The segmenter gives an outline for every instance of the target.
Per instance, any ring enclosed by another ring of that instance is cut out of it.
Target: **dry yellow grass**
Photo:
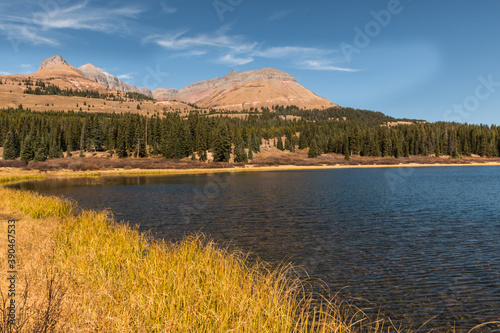
[[[6,108],[10,107],[17,108],[21,103],[25,109],[29,108],[34,111],[73,111],[77,112],[81,109],[87,112],[94,112],[123,113],[127,112],[136,113],[143,115],[151,115],[155,112],[171,111],[188,112],[193,110],[192,107],[182,102],[158,103],[151,101],[144,101],[140,102],[134,101],[114,101],[92,98],[59,96],[53,95],[40,95],[24,94],[25,85],[18,85],[22,79],[28,78],[28,76],[17,75],[15,76],[0,76],[0,80],[5,84],[0,84],[0,108]],[[63,88],[76,88],[70,84],[65,84],[56,80],[47,80],[45,77],[45,81],[48,81]],[[105,89],[99,89],[100,92],[112,92]],[[36,81],[37,77],[32,75],[31,78]],[[141,109],[137,110],[137,104],[140,104]]]

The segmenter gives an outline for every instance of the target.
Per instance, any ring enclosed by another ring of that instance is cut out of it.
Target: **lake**
[[[458,332],[466,332],[477,324],[500,319],[500,167],[467,167],[341,169],[317,170],[249,172],[174,176],[125,177],[61,179],[22,183],[13,186],[74,199],[82,208],[111,209],[116,219],[139,224],[142,231],[151,230],[154,235],[175,241],[188,234],[200,231],[219,242],[232,245],[272,263],[290,262],[301,267],[311,276],[322,280],[333,291],[347,298],[363,298],[359,305],[372,307],[371,313],[381,312],[391,317],[396,324],[412,325],[417,328],[430,318],[435,317],[425,328],[443,330],[455,325]],[[500,325],[480,328],[474,332],[500,332]]]

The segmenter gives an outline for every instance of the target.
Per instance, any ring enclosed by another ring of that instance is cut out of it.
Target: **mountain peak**
[[[43,60],[40,66],[39,71],[49,66],[54,65],[63,65],[70,66],[66,61],[66,60],[59,55],[56,55]]]
[[[78,69],[82,74],[85,78],[98,83],[110,89],[115,90],[126,92],[134,92],[141,93],[150,97],[153,96],[150,90],[146,88],[138,88],[132,85],[130,85],[122,81],[113,75],[98,67],[90,63],[80,66]]]
[[[264,81],[275,80],[296,82],[296,78],[291,75],[280,70],[273,68],[261,68],[263,69],[251,70],[239,73],[233,70],[228,74],[222,78],[223,80],[230,81],[246,82],[251,81]]]
[[[80,70],[92,70],[103,71],[103,70],[96,66],[90,63],[88,63],[79,67]]]
[[[322,108],[336,106],[332,102],[315,94],[298,84],[294,76],[274,68],[264,68],[240,72],[232,71],[223,77],[197,82],[189,85],[178,91],[171,89],[155,89],[152,94],[159,100],[165,100],[174,99],[188,103],[194,103],[201,107],[212,108],[238,109],[262,107],[271,107],[275,105],[295,105],[301,108]]]

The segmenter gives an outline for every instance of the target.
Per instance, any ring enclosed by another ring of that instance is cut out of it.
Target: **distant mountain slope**
[[[99,68],[94,65],[89,63],[82,66],[78,68],[84,77],[88,79],[96,82],[110,89],[125,92],[132,92],[141,93],[146,95],[153,98],[153,95],[149,89],[145,88],[138,88],[133,85],[130,85],[120,80],[116,77],[109,73]]]
[[[153,96],[150,90],[146,88],[138,88],[132,85],[127,84],[111,74],[91,64],[86,64],[78,68],[76,68],[70,65],[59,55],[45,59],[42,63],[41,63],[40,69],[33,75],[47,78],[72,79],[67,81],[78,89],[86,88],[85,89],[91,88],[98,89],[103,87],[111,90],[115,90],[125,92],[132,92],[141,93],[153,98]],[[99,85],[91,84],[88,81],[95,83]]]
[[[77,68],[67,63],[61,56],[57,55],[43,60],[38,71],[31,75],[13,75],[12,79],[22,80],[30,76],[36,80],[41,79],[50,84],[55,85],[62,89],[85,90],[98,91],[102,93],[113,91],[140,93],[162,102],[161,107],[184,108],[186,103],[195,104],[201,108],[213,108],[233,110],[240,110],[253,108],[270,107],[277,105],[286,106],[294,105],[302,109],[323,109],[338,106],[327,99],[315,94],[298,83],[295,77],[282,71],[272,68],[266,68],[241,72],[233,71],[223,77],[193,83],[179,90],[162,88],[156,89],[152,92],[146,88],[140,88],[127,84],[111,74],[94,65],[89,63]]]
[[[204,108],[245,109],[252,107],[269,107],[275,105],[295,105],[301,108],[324,108],[337,106],[335,104],[324,98],[317,95],[300,85],[292,75],[273,68],[265,68],[238,73],[234,71],[221,78],[212,79],[191,84],[178,91],[174,89],[157,89],[153,91],[153,96],[157,99],[176,99],[188,103],[192,103]]]
[[[118,113],[129,112],[144,114],[152,114],[156,112],[171,111],[188,112],[194,108],[182,102],[173,101],[169,102],[159,102],[146,100],[139,96],[118,96],[117,91],[124,92],[136,92],[152,97],[151,92],[146,88],[139,88],[125,83],[112,75],[93,65],[87,65],[77,68],[69,64],[60,56],[55,56],[43,60],[37,72],[26,75],[0,75],[0,108],[15,108],[21,105],[34,111],[75,111],[98,112],[114,112]],[[71,89],[74,91],[90,91],[88,96],[62,93],[67,89]],[[107,99],[96,98],[96,91],[100,94],[114,96]],[[41,81],[44,86],[43,90],[37,86],[37,81]],[[53,89],[55,85],[60,91]],[[32,93],[26,91],[31,89]]]

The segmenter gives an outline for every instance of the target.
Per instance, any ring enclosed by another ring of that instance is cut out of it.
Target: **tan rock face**
[[[81,72],[84,77],[88,79],[96,82],[112,90],[116,90],[124,92],[132,92],[141,93],[151,97],[153,96],[150,90],[146,88],[138,88],[133,85],[130,85],[120,80],[116,77],[109,73],[97,67],[92,64],[86,64],[78,68]]]
[[[43,60],[39,68],[39,71],[41,71],[47,67],[52,66],[66,66],[74,68],[70,65],[59,55],[57,55]]]
[[[157,88],[152,91],[152,93],[155,99],[162,101],[171,100],[176,98],[174,97],[178,94],[178,90],[176,89],[175,89]]]
[[[292,75],[273,68],[262,69],[238,73],[234,71],[221,78],[212,79],[191,84],[183,88],[175,94],[175,90],[153,90],[153,95],[160,100],[176,99],[188,103],[193,103],[204,108],[221,108],[235,110],[247,109],[251,107],[270,107],[274,105],[295,105],[301,108],[323,108],[337,106],[331,102],[313,93],[299,84]]]

